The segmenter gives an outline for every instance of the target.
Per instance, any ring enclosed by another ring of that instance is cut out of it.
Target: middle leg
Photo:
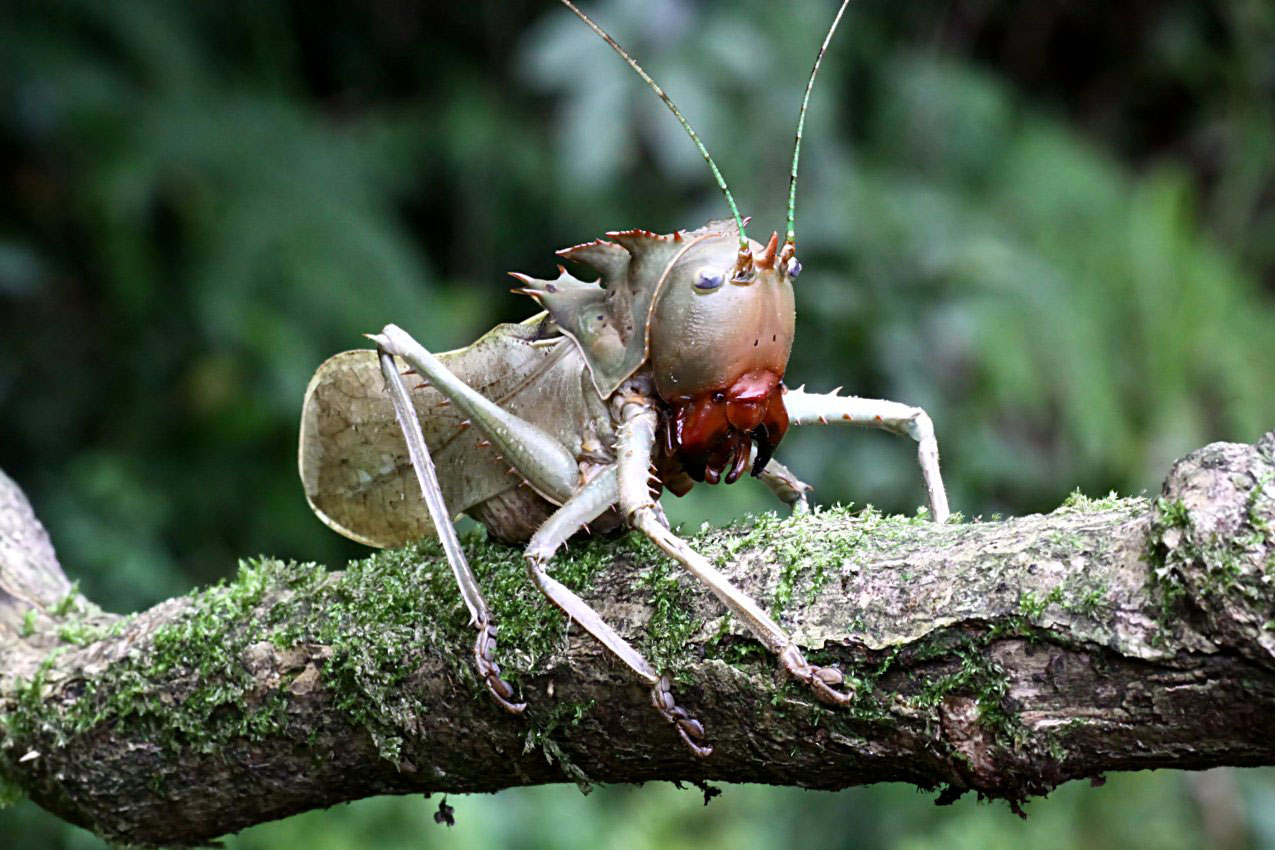
[[[771,458],[758,476],[761,481],[780,501],[789,506],[793,514],[803,514],[809,512],[809,506],[807,496],[814,488],[802,481],[786,466]]]

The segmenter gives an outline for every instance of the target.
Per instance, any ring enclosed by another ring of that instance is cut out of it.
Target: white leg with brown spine
[[[923,409],[891,401],[840,396],[835,393],[808,393],[802,388],[787,391],[784,397],[784,404],[792,425],[841,425],[879,429],[914,438],[918,445],[917,455],[927,493],[931,517],[938,523],[947,522],[950,512],[939,466],[939,454],[932,421]]]

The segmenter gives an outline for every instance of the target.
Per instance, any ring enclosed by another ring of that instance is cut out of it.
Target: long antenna
[[[716,164],[694,129],[663,89],[610,35],[578,8],[571,0],[560,1],[596,33],[600,37],[635,71],[660,98],[682,125],[708,164],[717,183],[724,195],[737,225],[740,242],[740,251],[741,259],[750,254],[743,221],[732,195]]]
[[[808,104],[815,80],[825,53],[850,0],[843,0],[817,54],[805,91],[800,110],[796,133],[790,180],[787,216],[787,230],[785,242],[786,249],[795,245],[795,197],[800,147]]]

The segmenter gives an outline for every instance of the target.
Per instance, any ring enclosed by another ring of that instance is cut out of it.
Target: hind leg
[[[442,494],[435,469],[419,422],[393,357],[382,349],[379,353],[380,365],[424,500],[438,534],[439,539],[478,634],[474,648],[474,659],[484,684],[500,705],[510,712],[519,713],[525,709],[525,703],[513,703],[513,688],[500,675],[500,669],[495,660],[495,631],[484,599],[458,539]]]
[[[564,504],[579,486],[579,467],[572,453],[547,432],[500,407],[464,382],[406,332],[391,323],[380,334],[368,336],[381,350],[399,356],[449,400],[456,409],[463,411],[472,423],[493,446],[522,476],[533,489],[555,504]]]

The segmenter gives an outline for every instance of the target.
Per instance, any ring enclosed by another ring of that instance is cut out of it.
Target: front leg
[[[839,670],[811,665],[786,632],[753,600],[733,585],[701,555],[660,522],[647,482],[655,443],[655,433],[658,417],[651,399],[635,395],[627,399],[623,407],[617,445],[618,496],[621,509],[631,526],[640,531],[705,584],[778,658],[785,671],[794,678],[806,682],[823,701],[838,705],[848,704],[853,698],[853,693],[836,689],[844,680]]]
[[[834,393],[807,393],[801,388],[787,391],[783,401],[791,424],[799,425],[820,424],[837,424],[881,429],[912,437],[918,443],[918,459],[927,492],[931,516],[936,523],[947,522],[950,512],[939,468],[939,454],[932,422],[923,409],[891,401],[839,396]]]

